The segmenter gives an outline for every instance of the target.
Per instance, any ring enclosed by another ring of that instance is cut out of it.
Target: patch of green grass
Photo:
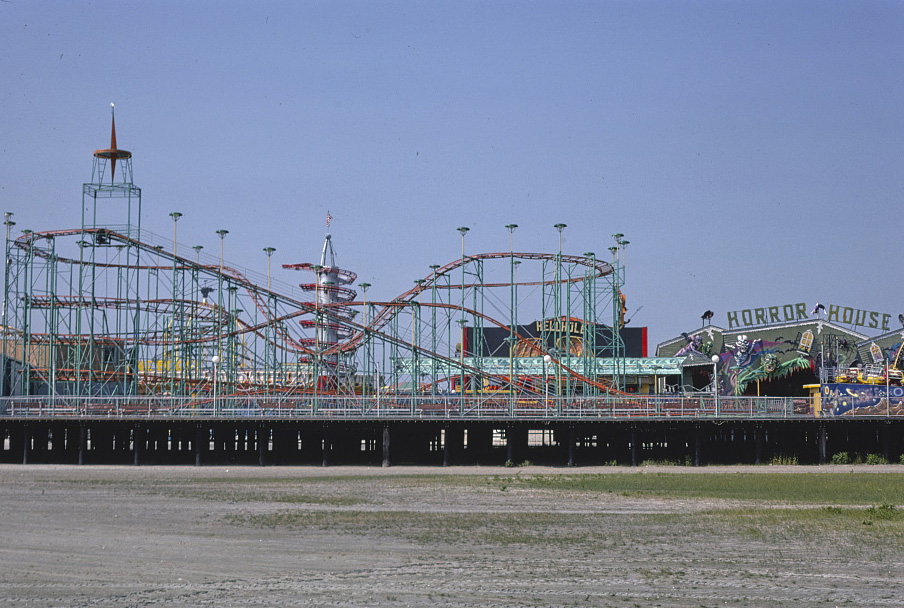
[[[771,464],[776,465],[788,465],[795,466],[799,464],[797,455],[790,455],[778,454],[773,456],[771,460]]]
[[[372,481],[375,477],[366,475],[354,475],[344,476],[340,475],[326,476],[278,477],[265,477],[259,478],[252,475],[246,475],[239,477],[224,476],[214,477],[202,477],[197,479],[196,483],[215,484],[248,484],[277,486],[296,485],[319,485],[350,482]],[[185,480],[180,480],[180,483],[185,483]]]
[[[864,455],[856,452],[852,453],[844,451],[833,454],[831,460],[832,464],[840,465],[851,464],[858,465],[862,464],[873,465],[884,465],[890,463],[882,454],[871,453]]]
[[[648,466],[684,466],[684,462],[675,460],[659,459],[645,459],[640,464],[641,467]]]
[[[817,544],[829,542],[841,547],[847,547],[853,558],[858,554],[873,551],[889,551],[899,554],[904,548],[904,513],[889,504],[864,508],[836,507],[781,509],[765,509],[755,508],[714,511],[703,514],[703,521],[714,528],[727,526],[741,536],[773,545],[794,542]]]
[[[704,473],[639,472],[635,469],[626,469],[626,473],[584,474],[532,474],[516,468],[509,475],[435,475],[431,474],[374,476],[348,476],[292,478],[257,478],[247,475],[236,477],[223,476],[144,481],[137,491],[144,494],[238,502],[258,501],[345,506],[352,506],[369,502],[357,489],[377,482],[381,487],[412,488],[457,488],[488,491],[527,489],[589,493],[605,493],[626,496],[686,499],[707,498],[809,505],[904,505],[904,473],[774,473],[770,472]],[[92,485],[114,490],[136,491],[135,483],[130,481],[79,480],[81,486]]]
[[[885,504],[877,506],[872,506],[867,509],[867,515],[873,519],[885,521],[904,521],[904,511],[899,511],[894,505]]]
[[[241,503],[248,502],[267,502],[335,506],[354,506],[364,504],[369,501],[357,497],[345,495],[322,495],[300,492],[286,487],[279,492],[271,488],[206,488],[202,486],[166,490],[158,493],[170,496],[221,502]]]
[[[520,487],[558,491],[599,492],[612,492],[628,496],[674,498],[710,498],[744,500],[760,500],[798,504],[842,504],[847,505],[904,504],[904,476],[894,473],[865,474],[847,473],[692,473],[673,474],[668,472],[639,474],[634,472],[625,474],[525,475],[506,477],[495,476],[492,483],[496,488],[502,482],[512,489]],[[460,483],[456,478],[437,479],[437,483]]]
[[[578,546],[590,546],[598,540],[599,526],[606,516],[590,516],[573,514],[539,513],[428,513],[404,511],[325,511],[281,510],[273,513],[245,513],[228,515],[225,520],[234,525],[280,529],[316,528],[327,531],[346,534],[405,538],[410,541],[426,545],[441,543],[468,545],[476,544],[497,546],[518,545],[568,548]]]
[[[446,545],[496,547],[518,546],[586,555],[599,551],[630,547],[641,538],[649,545],[706,542],[714,536],[746,542],[752,541],[778,546],[789,543],[818,547],[828,543],[834,547],[845,547],[852,557],[879,554],[899,555],[904,549],[904,512],[888,505],[865,508],[758,508],[723,509],[693,513],[647,514],[587,514],[540,512],[485,513],[427,513],[406,511],[311,511],[288,509],[270,513],[246,513],[230,515],[226,520],[233,525],[287,530],[316,529],[333,534],[341,534],[397,538],[425,546]],[[679,576],[673,572],[655,572],[656,576]]]
[[[841,465],[852,464],[853,460],[849,452],[845,451],[841,451],[843,452],[838,452],[832,455],[831,462],[836,465]]]

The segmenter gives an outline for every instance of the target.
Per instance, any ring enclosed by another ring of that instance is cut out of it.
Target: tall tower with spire
[[[137,369],[140,326],[140,256],[141,190],[133,183],[132,152],[118,148],[115,121],[115,105],[111,103],[111,132],[109,148],[94,150],[91,180],[83,184],[81,233],[79,242],[78,287],[81,296],[77,301],[76,330],[91,337],[77,351],[75,367],[88,373],[87,380],[76,391],[82,392],[100,385],[93,376],[100,360],[112,359],[123,373],[119,374],[119,384],[113,391],[133,395],[137,389]],[[95,304],[99,298],[114,295],[121,300],[121,313],[115,317],[117,344],[102,344],[95,337],[109,330],[104,314]],[[122,269],[121,282],[117,287],[118,293],[109,295],[97,279],[97,264],[114,264]]]
[[[310,270],[314,272],[316,282],[299,284],[302,289],[315,294],[315,309],[314,318],[301,320],[301,326],[314,329],[314,337],[301,341],[311,347],[314,353],[312,374],[316,379],[318,389],[334,391],[338,388],[339,378],[343,373],[338,347],[341,341],[350,338],[352,331],[340,321],[353,317],[356,312],[344,304],[352,301],[357,295],[355,290],[349,287],[358,278],[355,273],[338,267],[329,229],[333,218],[328,211],[326,218],[327,231],[324,240],[319,263],[285,264],[283,268],[301,270]]]
[[[94,150],[91,181],[83,185],[82,228],[96,228],[100,226],[114,224],[125,228],[126,234],[138,240],[139,236],[141,209],[141,190],[133,184],[132,153],[117,147],[115,119],[115,104],[111,103],[111,139],[109,148]],[[98,207],[98,199],[114,199],[111,205]],[[117,165],[119,169],[117,176]]]

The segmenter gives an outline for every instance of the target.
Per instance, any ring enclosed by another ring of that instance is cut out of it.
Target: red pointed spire
[[[115,107],[111,102],[111,119],[112,123],[111,130],[111,139],[110,150],[116,151],[117,149],[115,126]],[[111,182],[115,177],[115,170],[116,160],[117,156],[115,154],[111,156]]]
[[[115,105],[111,103],[111,113],[112,117],[111,134],[111,143],[109,149],[96,150],[93,155],[97,158],[110,160],[111,164],[111,183],[115,176],[115,168],[117,159],[127,159],[131,158],[131,152],[125,150],[121,150],[117,148],[115,128]]]

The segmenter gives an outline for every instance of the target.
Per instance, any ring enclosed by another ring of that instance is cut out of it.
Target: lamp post
[[[177,241],[177,224],[183,213],[175,211],[168,214],[174,221],[173,256],[173,282],[172,289],[173,311],[173,321],[171,325],[171,338],[173,342],[171,359],[172,369],[169,370],[170,376],[170,389],[171,397],[175,395],[175,385],[177,370],[181,375],[182,367],[181,357],[177,359],[177,340],[176,336],[177,318],[182,315],[177,315],[176,307],[177,293],[177,259],[176,255]],[[180,333],[182,328],[181,323],[182,319],[178,318],[178,325]],[[183,344],[182,340],[183,336],[179,335],[178,343]],[[180,393],[182,390],[181,381],[180,383]]]
[[[362,381],[362,397],[366,398],[367,394],[368,370],[367,332],[367,312],[366,291],[371,285],[370,283],[364,282],[359,284],[363,292],[363,322],[362,327],[364,354]]]
[[[515,314],[516,309],[515,300],[515,266],[513,252],[513,236],[514,230],[518,228],[517,224],[511,223],[504,227],[510,231],[510,333],[508,338],[509,346],[509,391],[510,397],[514,395],[513,364],[513,352],[515,341],[515,327],[516,323]]]
[[[556,262],[556,287],[555,285],[556,293],[556,314],[559,315],[560,301],[559,303],[560,289],[559,283],[561,272],[562,239],[562,234],[567,225],[563,223],[558,223],[553,226],[558,232],[558,252]]]
[[[610,338],[610,355],[613,359],[615,366],[613,372],[614,384],[617,389],[625,389],[621,380],[621,364],[619,344],[620,306],[619,298],[620,288],[619,279],[618,246],[611,246],[606,249],[612,254],[614,272],[612,274],[613,289],[612,290],[612,326]],[[617,239],[622,235],[618,233],[613,236]]]
[[[271,287],[270,288],[271,268],[271,260],[272,254],[277,250],[273,247],[264,247],[263,250],[267,256],[268,260],[267,288],[268,292],[270,291]]]
[[[720,399],[718,387],[718,364],[720,359],[719,356],[714,354],[711,358],[713,365],[713,389],[715,400],[715,413],[718,418],[720,415]]]
[[[593,251],[582,254],[592,262],[585,275],[585,286],[583,290],[583,318],[587,320],[591,319],[595,321],[597,317],[596,312],[596,278],[594,269],[596,268],[596,255]],[[582,326],[582,338],[583,346],[581,350],[584,375],[591,378],[597,378],[596,339],[596,332],[595,327],[591,332],[591,325],[585,322]],[[597,394],[598,389],[596,385],[589,387],[592,394]]]
[[[437,353],[437,320],[436,316],[437,290],[436,282],[437,278],[437,269],[441,267],[437,264],[430,264],[432,274],[430,282],[431,292],[431,343],[431,352]],[[431,397],[435,398],[437,373],[437,364],[435,356],[430,358],[431,376]]]
[[[9,250],[10,230],[16,223],[11,220],[13,212],[5,212],[6,240],[4,258],[4,286],[3,303],[2,320],[0,320],[0,330],[2,330],[3,350],[2,361],[0,361],[5,368],[5,363],[7,354],[8,324],[7,314],[8,310],[9,280],[9,265],[10,259]],[[5,395],[6,389],[5,383],[6,379],[5,373],[0,373],[0,396]]]
[[[654,373],[654,377],[653,392],[656,410],[656,414],[658,415],[661,413],[660,408],[660,404],[658,388],[658,373],[659,369],[661,369],[659,365],[654,365],[653,368]]]
[[[570,332],[567,328],[565,340],[567,344],[563,350],[562,346],[563,337],[561,328],[563,324],[567,327],[571,325],[563,322],[563,319],[571,314],[569,310],[562,311],[562,234],[567,225],[563,223],[558,223],[553,226],[558,232],[558,252],[556,260],[555,275],[555,315],[557,319],[555,342],[555,348],[560,349],[564,351],[566,356],[570,356]],[[557,396],[562,385],[561,370],[558,366],[556,370],[557,392]]]
[[[215,232],[221,238],[220,256],[219,267],[221,276],[223,269],[223,256],[224,246],[223,244],[225,236],[230,232],[225,229],[220,229]]]
[[[273,299],[271,291],[271,262],[272,254],[277,250],[273,247],[264,247],[263,251],[267,256],[268,269],[267,274],[267,324],[268,328],[267,335],[267,339],[273,342],[272,362],[274,367],[276,366],[276,342],[273,330],[273,315],[271,309],[273,303]],[[273,384],[273,371],[269,370],[271,361],[270,344],[265,344],[266,351],[265,366],[265,379],[268,395]]]
[[[462,226],[457,229],[461,236],[461,275],[462,279],[461,284],[461,317],[459,321],[461,329],[460,348],[459,347],[460,357],[460,363],[461,379],[460,388],[460,403],[461,413],[464,413],[465,374],[463,362],[465,347],[465,320],[464,316],[465,312],[464,304],[465,296],[465,269],[464,240],[466,235],[469,231],[469,227]]]
[[[513,325],[517,328],[518,318],[518,269],[522,260],[515,260],[513,263],[512,275],[513,273],[513,284],[512,313]],[[515,353],[509,355],[514,357],[511,373],[513,377],[516,381],[519,377],[518,362],[518,351],[517,347],[518,341],[518,337],[513,335],[514,340],[511,346]]]
[[[367,289],[372,286],[370,283],[364,282],[359,284],[362,289],[363,293],[363,330],[366,337],[367,330],[367,316],[366,293]]]
[[[515,348],[516,338],[509,336],[503,339],[508,345],[509,373],[508,377],[509,385],[510,416],[514,414],[515,402],[515,382],[513,372],[513,355]]]
[[[220,238],[221,242],[218,279],[218,307],[222,310],[222,288],[224,239],[229,231],[225,229],[220,229],[215,232]],[[221,316],[218,311],[217,318],[217,355],[221,355],[221,339],[222,329],[220,320]]]
[[[556,228],[559,234],[559,255],[561,255],[562,245],[562,234],[563,230],[567,227],[567,224],[562,223],[554,224],[554,228]]]
[[[175,257],[176,251],[176,229],[178,220],[182,217],[183,213],[176,211],[169,213],[169,216],[173,218],[174,224],[174,238],[173,253]]]
[[[549,405],[548,402],[548,365],[552,362],[552,358],[549,354],[545,354],[543,358],[544,366],[543,364],[544,380],[544,407],[548,414]]]
[[[193,271],[192,304],[193,312],[196,308],[196,302],[197,298],[196,287],[200,287],[200,275],[199,271],[200,263],[200,253],[203,248],[203,245],[195,245],[191,248],[196,252],[196,267]],[[201,357],[203,357],[203,348],[196,347],[195,354],[192,358],[191,374],[193,376],[196,370],[200,373],[204,366]],[[194,323],[192,323],[192,330],[196,332]],[[206,297],[204,297],[204,304],[206,304]],[[203,298],[203,290],[202,295]]]
[[[412,313],[412,369],[413,373],[412,382],[412,391],[414,392],[412,404],[414,404],[417,395],[420,395],[422,387],[420,386],[421,376],[419,364],[420,332],[421,296],[425,279],[414,279],[417,291],[417,301]],[[414,405],[412,405],[412,415],[414,412]]]
[[[624,343],[621,336],[621,329],[624,325],[624,313],[622,305],[622,297],[621,286],[624,282],[625,277],[622,253],[624,249],[629,243],[624,237],[624,233],[611,234],[616,243],[616,247],[610,247],[609,251],[613,253],[615,269],[613,275],[614,288],[612,293],[613,301],[613,325],[612,329],[613,355],[616,365],[616,373],[619,378],[617,384],[620,389],[624,387],[625,379]]]
[[[513,234],[514,230],[518,228],[518,224],[511,223],[506,225],[505,224],[505,228],[509,230],[510,234],[510,252],[513,252]]]
[[[214,415],[218,415],[217,392],[218,368],[218,364],[220,360],[219,356],[215,355],[211,359],[213,366],[213,395]]]

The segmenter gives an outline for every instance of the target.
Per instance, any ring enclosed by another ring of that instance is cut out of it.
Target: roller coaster
[[[0,391],[3,396],[168,397],[202,400],[214,397],[292,395],[384,397],[454,395],[474,401],[502,394],[514,399],[554,395],[618,395],[624,386],[624,365],[610,365],[625,358],[625,346],[618,329],[624,324],[624,239],[616,234],[610,262],[588,254],[515,252],[465,254],[465,228],[461,227],[462,257],[433,267],[406,292],[388,301],[367,300],[368,283],[356,284],[357,275],[337,265],[329,231],[325,236],[319,263],[283,263],[283,269],[302,272],[306,278],[295,287],[273,279],[269,264],[273,249],[267,247],[267,276],[227,263],[223,256],[226,230],[219,230],[220,255],[215,257],[177,242],[178,213],[173,211],[173,240],[141,229],[141,191],[132,181],[131,153],[116,146],[114,118],[110,148],[95,151],[91,181],[83,184],[81,228],[14,233],[12,214],[7,212]],[[546,325],[530,335],[519,332],[519,308],[543,319],[581,319],[579,330],[566,323]],[[504,352],[491,355],[481,342],[487,328],[507,332]],[[111,208],[126,216],[117,223],[103,222]],[[605,350],[610,366],[603,372],[600,354]]]
[[[604,297],[594,286],[614,273],[611,265],[590,257],[518,252],[473,254],[434,269],[412,289],[389,301],[357,299],[354,273],[327,264],[288,264],[284,267],[314,273],[315,281],[299,284],[300,291],[280,291],[269,277],[270,290],[231,265],[191,258],[159,244],[160,238],[144,233],[145,241],[109,226],[27,233],[9,241],[5,300],[4,353],[11,362],[4,377],[6,394],[137,395],[211,395],[216,381],[220,395],[321,392],[327,394],[458,392],[464,376],[471,392],[490,385],[497,391],[537,394],[536,383],[508,374],[492,373],[481,366],[479,353],[465,351],[463,335],[480,335],[480,329],[490,326],[511,330],[512,353],[536,351],[534,357],[512,357],[522,367],[538,358],[556,366],[557,383],[565,383],[573,394],[617,390],[611,379],[585,373],[595,360],[592,349],[583,349],[581,356],[558,357],[537,346],[537,338],[516,333],[517,320],[500,318],[486,309],[501,307],[498,292],[540,291],[541,301],[558,317],[573,311],[575,301],[583,313],[595,311]],[[532,264],[541,276],[540,280],[485,282],[492,262],[513,269]],[[573,341],[566,328],[541,338],[541,344]]]

